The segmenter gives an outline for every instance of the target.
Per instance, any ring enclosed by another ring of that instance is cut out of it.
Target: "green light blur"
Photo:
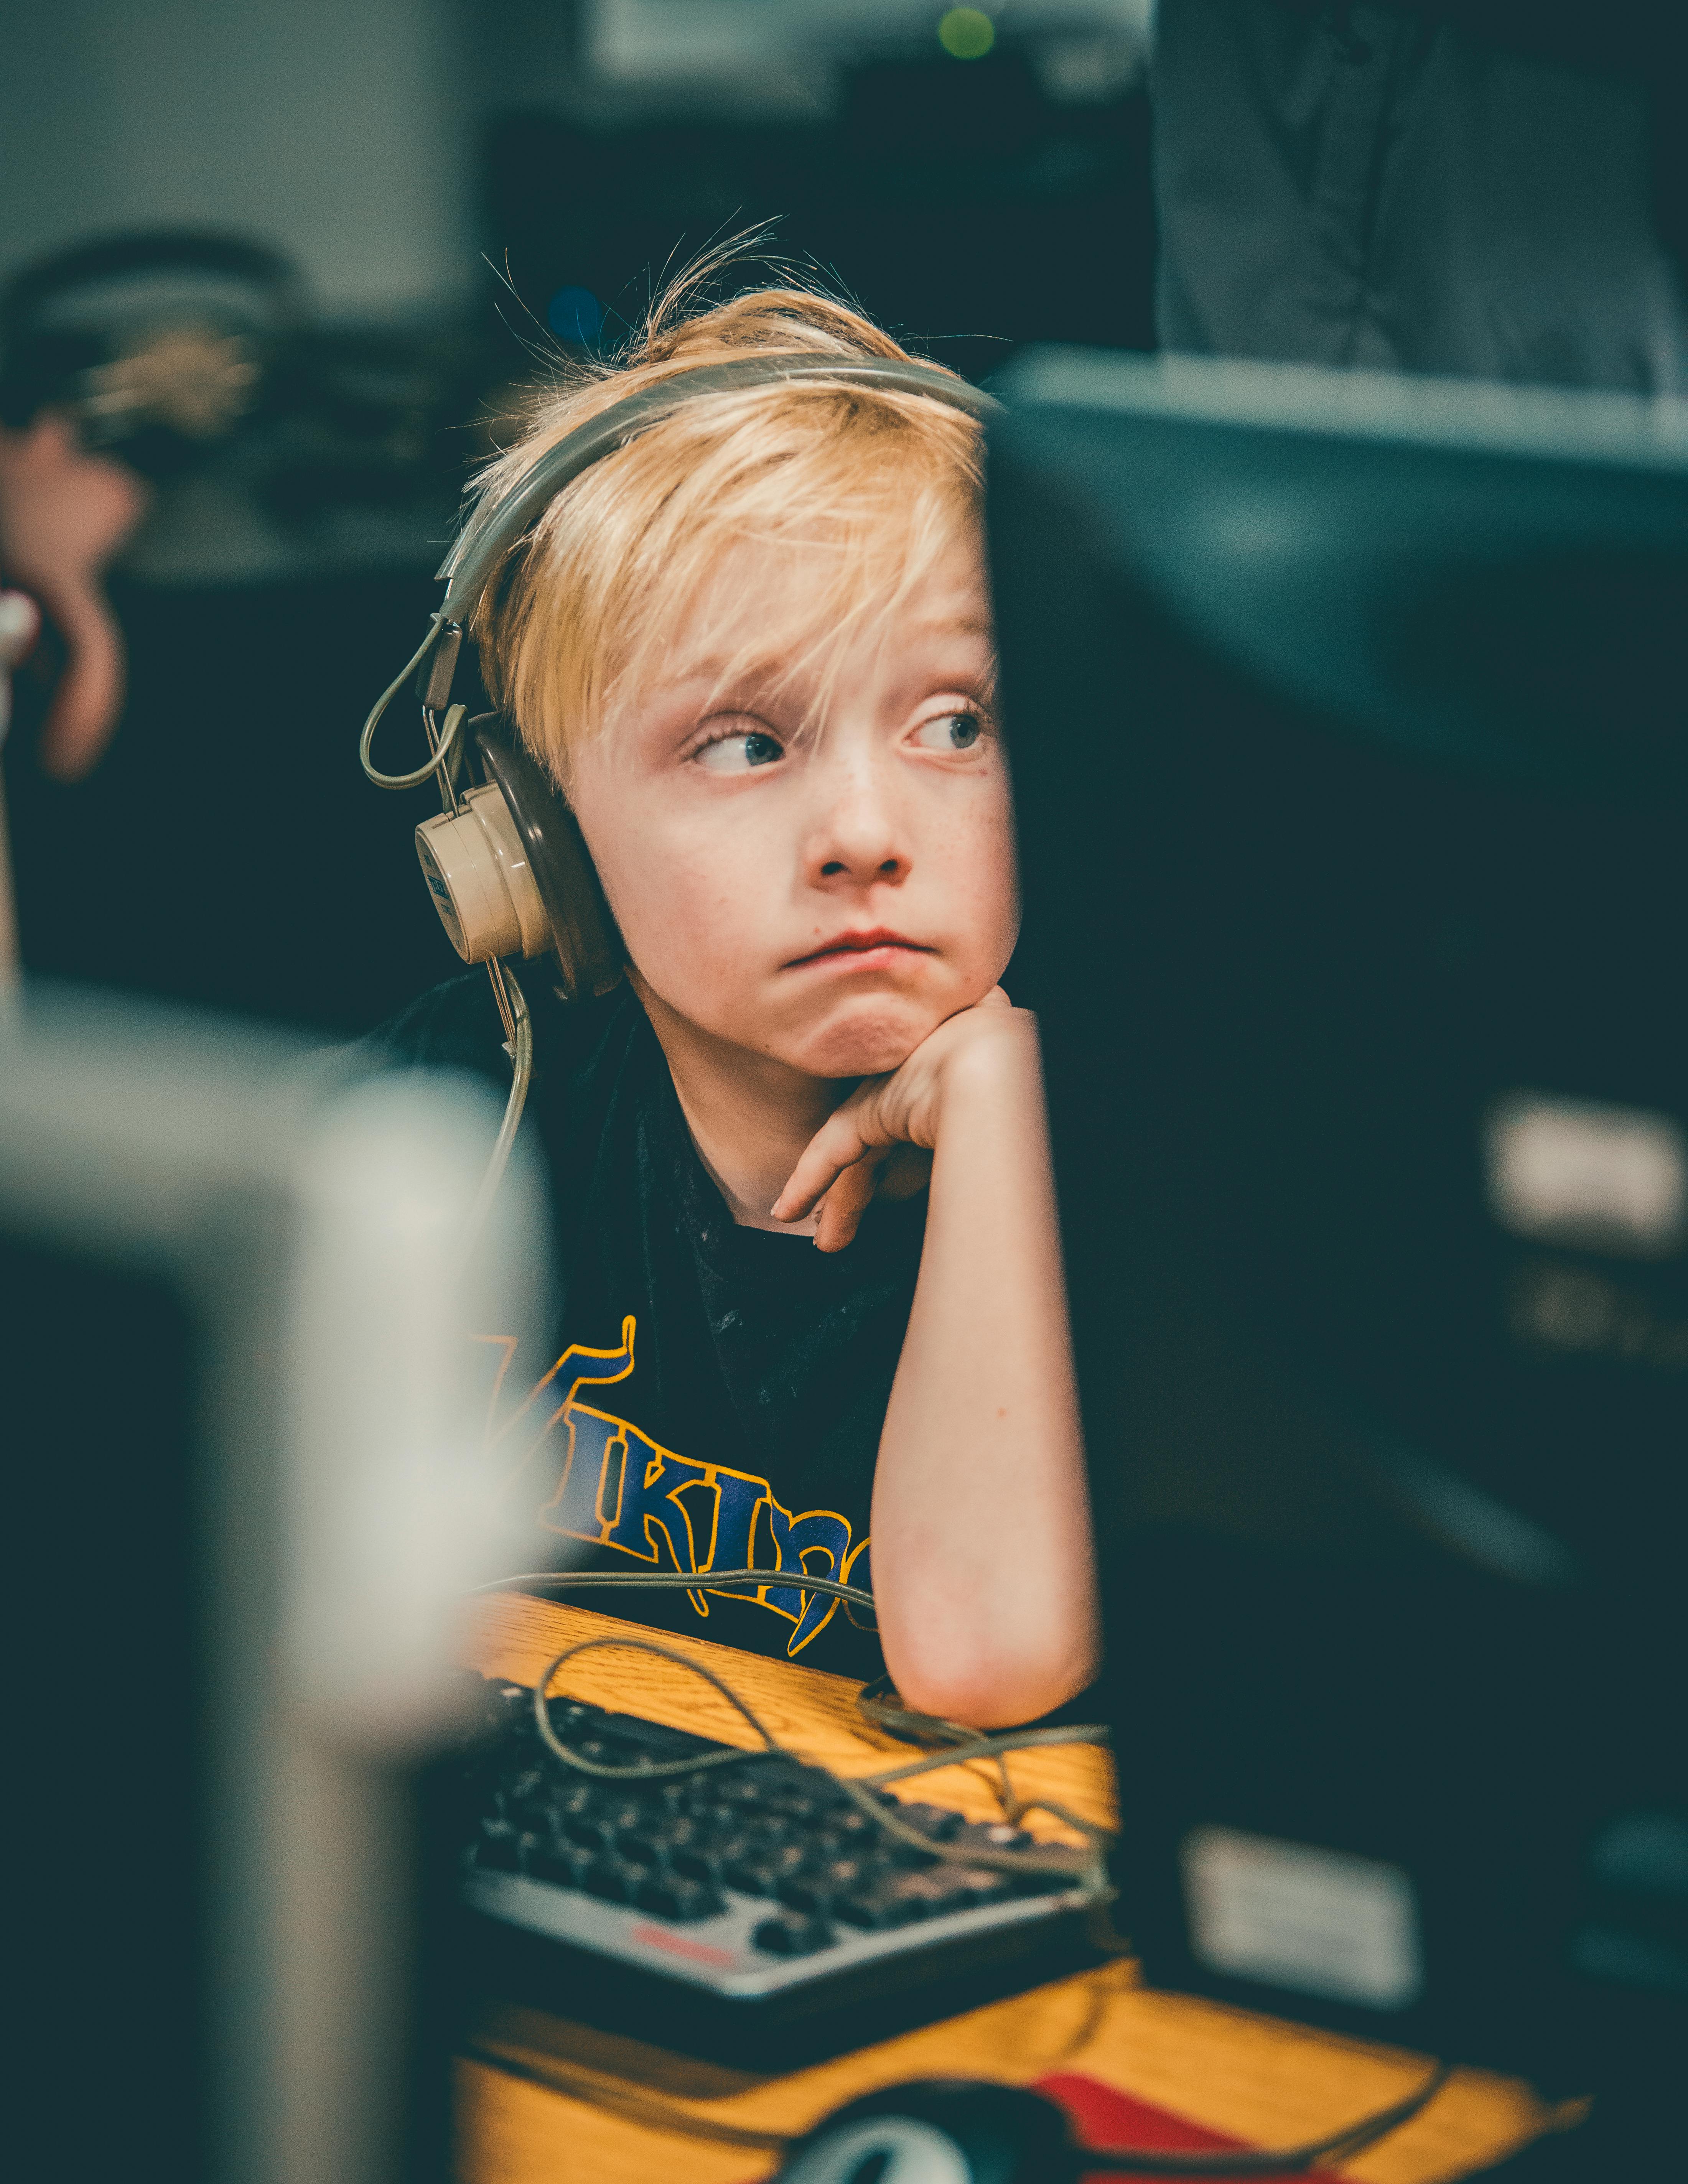
[[[995,40],[995,27],[990,16],[978,8],[960,7],[949,9],[941,18],[937,29],[939,43],[952,58],[966,59],[982,58],[992,49]]]

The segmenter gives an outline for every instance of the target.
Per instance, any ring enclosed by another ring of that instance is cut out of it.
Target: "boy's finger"
[[[878,1159],[871,1155],[842,1172],[822,1201],[814,1240],[817,1248],[828,1253],[842,1250],[855,1238],[862,1213],[874,1194]]]
[[[791,1223],[805,1217],[844,1170],[838,1162],[815,1156],[812,1148],[806,1151],[770,1210],[772,1219]]]
[[[837,1178],[861,1160],[867,1146],[844,1109],[828,1119],[805,1149],[771,1212],[772,1218],[788,1222],[804,1217]]]

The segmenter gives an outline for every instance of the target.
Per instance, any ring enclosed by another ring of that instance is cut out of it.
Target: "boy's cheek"
[[[939,997],[803,990],[778,971],[746,971],[719,958],[710,961],[686,950],[660,950],[658,959],[640,962],[637,950],[629,950],[640,979],[675,1015],[716,1039],[778,1061],[812,1077],[832,1080],[883,1074],[899,1067],[956,1006]]]

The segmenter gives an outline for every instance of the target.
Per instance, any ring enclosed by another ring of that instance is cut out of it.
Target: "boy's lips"
[[[937,951],[884,928],[840,933],[822,947],[790,961],[786,967],[794,968],[834,962],[864,968],[882,967],[901,956],[928,955]]]

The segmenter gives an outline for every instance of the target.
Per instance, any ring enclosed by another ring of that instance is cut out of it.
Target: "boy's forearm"
[[[1028,1022],[1024,1038],[969,1052],[946,1089],[918,1284],[881,1443],[872,1513],[874,1585],[888,1668],[911,1705],[984,1726],[1029,1719],[1071,1696],[1094,1674],[1097,1641],[1089,1510],[1035,1040]]]

